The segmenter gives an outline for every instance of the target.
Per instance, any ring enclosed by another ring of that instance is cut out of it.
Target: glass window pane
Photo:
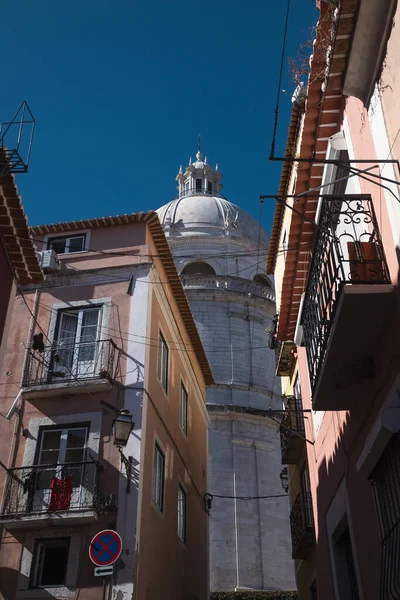
[[[98,320],[99,308],[97,309],[93,309],[83,310],[82,317],[82,329],[86,327],[93,326],[97,327]]]
[[[188,396],[187,392],[185,388],[182,383],[181,387],[180,406],[180,423],[182,428],[186,435],[187,431],[187,412]]]
[[[78,320],[78,316],[76,312],[73,313],[63,312],[60,315],[60,322],[58,340],[60,342],[64,345],[70,345],[75,343],[76,333]]]
[[[85,427],[81,429],[72,429],[68,430],[67,437],[67,448],[81,448],[85,446],[86,441],[86,437],[87,431]]]
[[[67,250],[69,253],[82,251],[84,248],[84,244],[85,236],[81,236],[77,237],[73,237],[68,239],[67,244]]]
[[[65,237],[61,237],[59,238],[50,238],[48,241],[48,249],[53,249],[57,254],[64,253],[65,253],[66,249],[66,239]]]
[[[164,455],[156,443],[154,453],[153,476],[153,499],[161,510],[163,510],[163,501],[164,479],[164,471],[165,459]]]
[[[60,448],[61,430],[48,430],[42,432],[42,450],[56,449],[58,450]]]
[[[83,449],[70,450],[66,450],[65,458],[65,462],[67,463],[72,462],[80,462],[85,460],[85,450]]]
[[[42,450],[39,460],[39,464],[46,465],[54,465],[58,463],[59,455],[59,450]]]

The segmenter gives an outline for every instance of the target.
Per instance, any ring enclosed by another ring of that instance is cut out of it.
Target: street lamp
[[[280,475],[281,483],[282,487],[286,494],[287,493],[288,493],[289,486],[288,475],[288,470],[286,466],[281,472]]]
[[[123,409],[119,411],[117,416],[113,422],[113,428],[114,444],[119,447],[126,447],[129,436],[135,424],[133,421],[133,418],[128,409]]]
[[[121,409],[113,422],[113,431],[114,445],[116,445],[120,454],[122,462],[126,470],[127,484],[126,491],[130,492],[132,466],[133,456],[125,457],[121,449],[121,448],[126,446],[131,432],[135,424],[134,425],[132,414],[126,409]]]

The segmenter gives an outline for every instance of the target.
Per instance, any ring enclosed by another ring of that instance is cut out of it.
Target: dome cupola
[[[217,164],[215,170],[207,164],[207,157],[203,157],[201,150],[201,141],[199,136],[198,149],[195,163],[190,157],[189,164],[183,172],[182,165],[176,178],[178,185],[179,198],[196,195],[219,196],[223,185],[219,184],[222,177]]]

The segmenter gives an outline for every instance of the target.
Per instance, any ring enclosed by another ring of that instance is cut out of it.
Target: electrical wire
[[[79,252],[93,252],[111,257],[116,256],[125,256],[132,257],[136,256],[140,258],[149,258],[153,259],[157,258],[161,259],[164,258],[168,258],[172,255],[170,253],[158,254],[139,254],[141,253],[134,254],[128,251],[124,252],[112,251],[107,251],[103,249],[98,249],[91,247],[89,249]],[[245,251],[227,252],[214,252],[208,255],[199,255],[187,254],[189,255],[182,254],[174,258],[187,258],[204,259],[218,257],[225,257],[234,258],[244,256],[244,257],[251,256],[256,256],[257,252],[244,250]],[[21,236],[14,233],[5,234],[5,237],[9,236],[28,241],[32,241],[38,244],[48,245],[48,241],[40,240],[36,238],[25,236]],[[265,250],[263,254],[267,254],[269,250]],[[66,253],[69,254],[76,254],[74,253]],[[60,236],[61,239],[64,236]]]
[[[209,494],[212,498],[231,499],[247,501],[253,500],[264,499],[278,498],[285,497],[289,497],[289,494],[278,494],[274,495],[256,496],[237,496],[221,495],[210,493]]]
[[[151,347],[158,347],[158,339],[150,336],[144,336],[130,332],[124,331],[108,326],[104,328],[100,326],[100,330],[102,330],[107,334],[110,330],[116,333],[118,338],[124,341],[147,345]],[[185,352],[188,348],[188,351],[193,351],[191,344],[187,344],[184,342],[170,340],[166,340],[168,345],[181,345],[181,348],[170,348],[173,350]],[[207,349],[207,352],[225,353],[230,351],[231,347],[230,346],[226,349],[216,349],[212,350],[213,346],[209,346],[203,345],[203,348]],[[43,308],[43,309],[51,314],[57,314],[58,310],[53,308],[49,305],[38,302],[37,304]],[[248,351],[251,347],[237,346],[232,349],[239,351]],[[155,344],[137,341],[131,337],[139,338],[156,342]],[[260,349],[268,349],[269,345],[255,346],[253,350]],[[33,302],[30,297],[24,299]]]
[[[284,31],[281,56],[279,76],[278,82],[276,102],[275,111],[275,115],[272,140],[271,145],[270,159],[274,157],[277,131],[278,122],[279,114],[279,109],[281,90],[283,69],[287,35],[289,14],[290,6],[290,0],[287,0],[286,16],[285,21]]]

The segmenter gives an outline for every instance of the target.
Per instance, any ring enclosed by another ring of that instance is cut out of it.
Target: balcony
[[[0,514],[0,524],[5,526],[9,529],[63,525],[68,526],[76,524],[97,522],[100,504],[98,491],[101,468],[98,464],[92,461],[86,461],[59,465],[38,465],[9,469],[7,475],[2,510]]]
[[[120,372],[120,353],[113,340],[99,340],[92,342],[85,342],[77,344],[68,344],[56,343],[50,346],[45,346],[42,352],[28,347],[26,364],[23,381],[23,389],[24,395],[31,398],[49,396],[64,395],[68,387],[68,394],[77,394],[82,393],[82,388],[91,393],[111,389],[111,383]]]
[[[281,460],[284,465],[297,463],[303,451],[305,443],[305,431],[301,400],[293,397],[288,397],[287,402],[286,411],[283,416],[280,428],[281,452]]]
[[[391,284],[377,221],[370,196],[355,195],[342,197],[328,196],[323,198],[302,315],[302,324],[307,355],[314,410],[350,410],[355,398],[367,393],[374,373],[374,361],[381,348],[380,341],[389,322],[394,300],[394,289]]]
[[[300,492],[293,505],[290,515],[290,520],[292,543],[292,559],[305,559],[308,555],[310,549],[315,543],[315,536],[311,492]]]

